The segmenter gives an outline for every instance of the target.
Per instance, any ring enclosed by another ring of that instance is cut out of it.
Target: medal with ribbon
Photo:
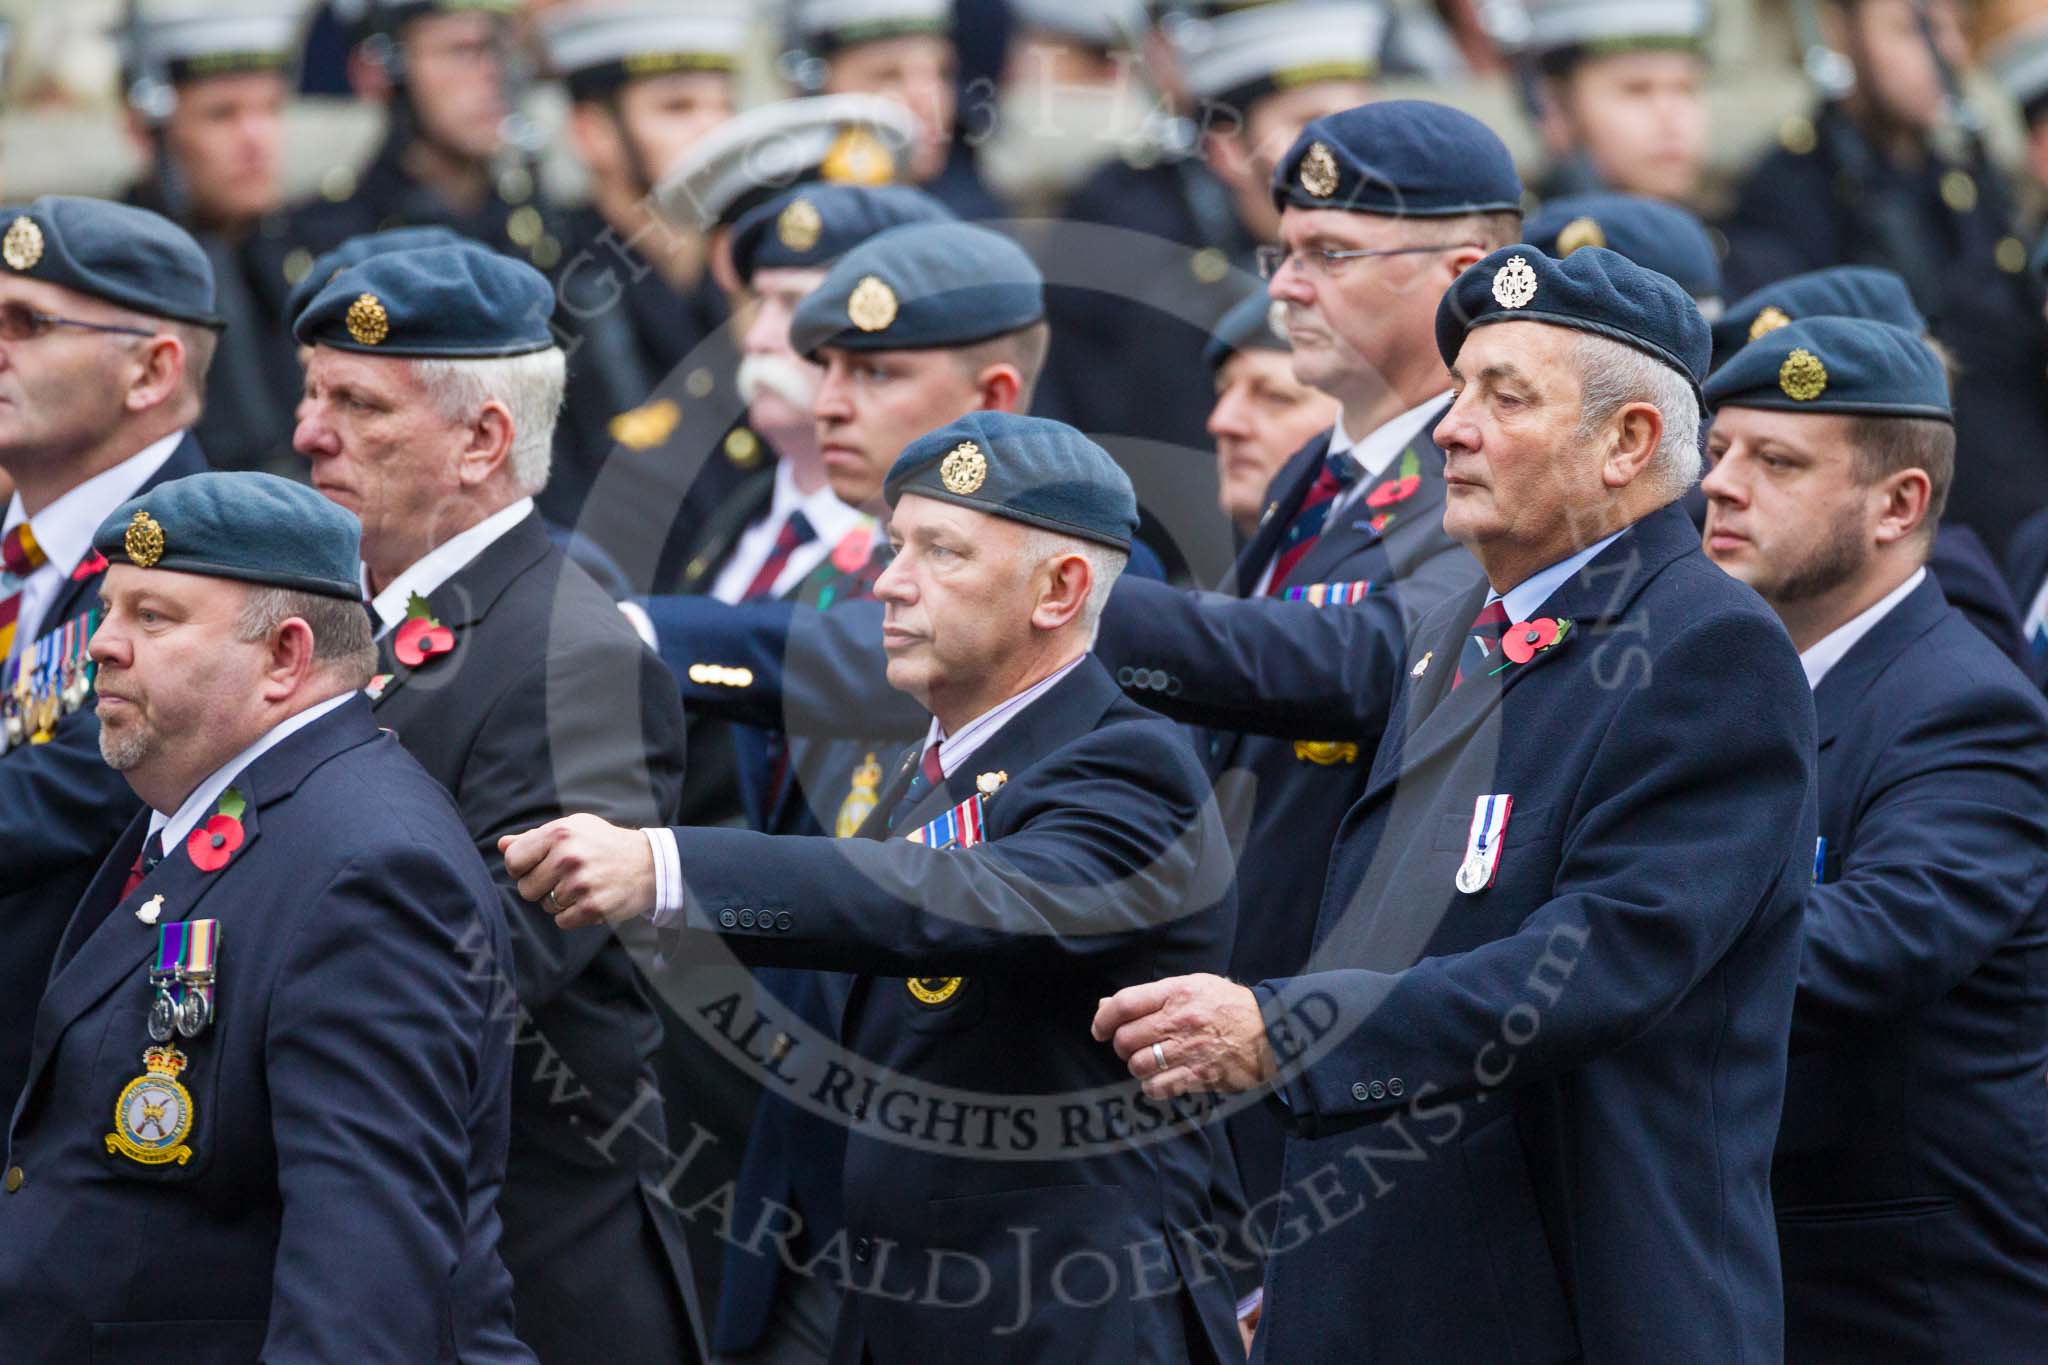
[[[906,836],[909,841],[937,849],[952,847],[971,847],[984,841],[983,811],[984,795],[978,793]]]
[[[106,1150],[146,1165],[189,1162],[193,1150],[186,1142],[197,1118],[191,1093],[178,1079],[191,1061],[171,1040],[174,1033],[188,1039],[198,1036],[212,1022],[219,929],[216,919],[159,924],[159,946],[148,976],[154,996],[146,1025],[153,1044],[143,1054],[145,1073],[124,1085],[114,1104],[114,1129],[104,1137]]]
[[[219,939],[217,920],[210,919],[159,924],[159,948],[149,976],[155,995],[148,1018],[148,1033],[155,1042],[167,1042],[174,1032],[188,1039],[196,1037],[212,1022],[215,979],[215,964]]]
[[[1512,803],[1512,796],[1507,794],[1481,795],[1476,800],[1465,854],[1455,879],[1456,889],[1465,894],[1475,894],[1490,887],[1494,882],[1501,854],[1501,844]]]

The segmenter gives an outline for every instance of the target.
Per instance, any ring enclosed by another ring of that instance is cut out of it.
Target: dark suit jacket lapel
[[[1951,607],[1931,574],[1882,618],[1827,672],[1814,694],[1820,749],[1832,743],[1854,712],[1871,683],[1899,655],[1943,619]]]
[[[449,654],[429,657],[420,666],[423,671],[456,666],[465,647],[465,629],[481,621],[509,586],[548,554],[553,546],[537,511],[523,518],[425,598],[436,620],[453,631],[456,645]],[[383,633],[378,642],[379,672],[390,676],[374,701],[379,707],[404,686],[414,671],[397,660],[394,651],[398,626]],[[546,621],[533,622],[536,639],[547,630]]]

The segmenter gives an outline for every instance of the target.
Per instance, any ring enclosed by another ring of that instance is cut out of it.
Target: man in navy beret
[[[2048,1336],[2048,1217],[2039,1198],[2048,1164],[2039,1146],[2012,1140],[2036,1121],[2048,1056],[2048,984],[2029,965],[2048,933],[2048,711],[2031,682],[1950,607],[1925,564],[1953,471],[1955,442],[1943,365],[1915,334],[1880,322],[1821,317],[1784,326],[1747,346],[1709,380],[1707,556],[1765,596],[1798,647],[1820,723],[1820,825],[1791,1030],[1791,1071],[1772,1180],[1785,1283],[1788,1357],[1801,1360],[2024,1359]]]
[[[504,1175],[513,1042],[497,1016],[496,974],[511,952],[498,893],[444,794],[376,721],[361,691],[376,658],[357,583],[357,519],[301,485],[261,473],[201,474],[160,483],[111,510],[91,538],[108,567],[98,588],[103,613],[89,642],[101,715],[97,750],[143,803],[77,904],[36,1007],[28,1081],[8,1127],[0,1201],[0,1338],[18,1359],[366,1360],[532,1362],[513,1334],[511,1284],[498,1251],[497,1188]]]
[[[1709,322],[1717,320],[1723,309],[1721,269],[1716,250],[1703,222],[1687,209],[1645,196],[1615,192],[1597,192],[1549,199],[1529,217],[1524,229],[1527,241],[1547,254],[1560,259],[1585,246],[1604,246],[1674,280],[1692,296]]]
[[[317,490],[362,519],[362,584],[375,621],[379,664],[370,686],[372,713],[450,793],[472,840],[491,857],[499,834],[572,810],[640,821],[668,818],[677,806],[683,767],[683,720],[672,682],[597,585],[552,543],[532,499],[546,484],[565,362],[549,328],[554,292],[535,269],[470,243],[376,255],[335,275],[296,319],[297,340],[311,348],[296,440]],[[512,1139],[501,1205],[521,1337],[545,1360],[702,1358],[701,1320],[676,1210],[651,1187],[669,1163],[651,1063],[663,1030],[624,942],[605,931],[564,936],[500,882],[514,950],[502,984],[516,992],[515,1040],[531,1059],[514,1080]]]
[[[1227,844],[1204,774],[1175,726],[1126,700],[1088,648],[1103,600],[1126,561],[1138,519],[1131,483],[1105,451],[1062,423],[977,411],[911,442],[885,480],[896,556],[880,579],[889,682],[931,709],[925,741],[895,762],[856,838],[775,838],[741,830],[621,828],[574,816],[507,841],[506,862],[526,896],[556,907],[565,925],[647,917],[676,935],[675,952],[712,933],[745,961],[860,972],[832,1035],[796,1029],[778,1060],[785,1086],[848,1125],[842,1234],[801,1267],[849,1288],[831,1359],[889,1365],[930,1359],[936,1341],[950,1359],[1224,1362],[1241,1358],[1227,1284],[1199,1250],[1216,1152],[1210,1126],[1134,1105],[1135,1087],[1080,1024],[1096,997],[1167,962],[1222,965],[1234,911]],[[1077,1092],[1098,1096],[1116,1120],[1094,1121],[1094,1102],[1059,1110]],[[847,1096],[856,1073],[878,1083],[866,1096]]]
[[[1310,613],[1291,645],[1320,675],[1263,674],[1263,724],[1300,735],[1384,730],[1370,777],[1333,847],[1308,970],[1248,987],[1215,976],[1163,980],[1105,1000],[1095,1027],[1156,1097],[1211,1090],[1274,1095],[1291,1125],[1255,1360],[1286,1362],[1769,1360],[1780,1354],[1783,1314],[1769,1181],[1815,830],[1813,704],[1786,631],[1755,594],[1708,563],[1677,498],[1698,477],[1699,396],[1709,352],[1707,325],[1679,286],[1600,247],[1557,261],[1519,245],[1494,252],[1460,277],[1438,310],[1437,340],[1457,395],[1435,432],[1447,455],[1444,527],[1477,557],[1487,581],[1443,603],[1416,625],[1406,648],[1349,630],[1343,613]]]
[[[1335,398],[1301,383],[1293,373],[1283,308],[1261,289],[1234,306],[1219,322],[1203,357],[1215,392],[1206,427],[1216,447],[1219,507],[1237,534],[1239,548],[1256,535],[1267,489],[1291,456],[1331,426],[1339,411]]]
[[[102,565],[89,544],[94,530],[115,505],[158,482],[205,470],[206,460],[190,431],[202,412],[208,371],[216,343],[213,273],[207,257],[187,233],[155,213],[98,200],[52,196],[23,207],[0,209],[0,345],[7,359],[0,389],[0,466],[15,484],[0,524],[0,840],[8,850],[0,916],[10,928],[0,946],[0,1107],[10,1106],[24,1078],[33,1016],[65,918],[136,807],[133,793],[99,760],[92,695],[81,683]]]

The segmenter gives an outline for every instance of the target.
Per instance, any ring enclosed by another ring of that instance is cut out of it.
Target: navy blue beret
[[[892,509],[906,492],[927,496],[1052,531],[1068,534],[1129,551],[1140,520],[1131,480],[1104,449],[1072,427],[1054,420],[979,409],[912,442],[893,465],[883,485],[885,497]]]
[[[531,266],[476,245],[465,244],[377,254],[339,273],[321,288],[294,323],[294,336],[302,343],[378,355],[453,358],[503,357],[540,351],[556,344],[549,326],[555,295],[547,279]]]
[[[1704,394],[1711,409],[1732,406],[1804,412],[1928,418],[1953,421],[1947,378],[1943,364],[1917,333],[1883,322],[1856,318],[1820,316],[1789,324],[1744,347],[1707,381]]]
[[[729,243],[734,268],[743,281],[750,281],[757,269],[824,268],[851,249],[887,229],[913,223],[954,221],[954,213],[934,197],[913,187],[816,184],[788,191],[749,211],[738,220]]]
[[[424,247],[459,245],[469,240],[449,228],[438,226],[415,226],[389,229],[352,237],[314,259],[306,274],[289,290],[283,312],[284,320],[289,327],[313,298],[336,274],[377,254],[419,249]]]
[[[1204,349],[1203,359],[1208,370],[1213,376],[1237,352],[1254,348],[1291,353],[1291,342],[1282,326],[1277,325],[1275,300],[1262,290],[1245,298],[1226,312],[1216,325]]]
[[[0,261],[14,274],[71,289],[141,313],[217,329],[225,325],[216,312],[215,274],[205,252],[186,230],[150,210],[98,199],[49,195],[25,207],[0,209],[5,234],[0,236]]]
[[[1724,363],[1749,342],[1796,321],[1814,317],[1851,317],[1888,323],[1919,335],[1928,331],[1925,319],[1914,303],[1903,279],[1890,269],[1866,266],[1837,266],[1789,277],[1757,290],[1730,306],[1712,327],[1717,363]]]
[[[1387,100],[1336,112],[1309,122],[1275,170],[1271,191],[1276,208],[1337,209],[1394,216],[1447,217],[1483,212],[1520,211],[1523,188],[1510,151],[1482,121],[1448,106],[1419,100]]]
[[[970,345],[1044,320],[1043,283],[1039,269],[1013,240],[988,229],[957,221],[905,225],[882,232],[839,258],[820,286],[797,307],[792,320],[791,341],[797,353],[808,356],[827,345],[856,350],[931,349]]]
[[[1602,192],[1551,199],[1529,216],[1524,228],[1524,239],[1559,260],[1586,246],[1605,246],[1639,264],[1673,279],[1697,300],[1719,299],[1723,286],[1720,262],[1707,229],[1697,216],[1682,207],[1644,196],[1615,192]]]
[[[92,544],[110,563],[226,578],[360,601],[359,553],[360,525],[356,516],[307,486],[278,476],[255,472],[207,472],[165,482],[122,504],[97,529]]]
[[[1697,389],[1707,371],[1710,354],[1709,328],[1695,303],[1674,281],[1606,248],[1586,247],[1560,262],[1529,245],[1499,249],[1461,274],[1439,304],[1436,321],[1436,341],[1446,364],[1453,364],[1469,329],[1499,322],[1534,321],[1569,327],[1610,338],[1640,350],[1685,375]]]

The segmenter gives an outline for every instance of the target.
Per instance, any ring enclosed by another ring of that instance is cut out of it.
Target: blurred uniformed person
[[[498,1016],[498,976],[510,952],[499,897],[445,795],[377,724],[362,690],[376,659],[359,593],[357,520],[303,485],[259,473],[202,473],[162,483],[112,509],[90,538],[106,569],[91,647],[100,720],[98,752],[143,802],[72,913],[46,988],[36,990],[29,1080],[9,1122],[0,1203],[0,1335],[11,1359],[32,1360],[533,1362],[512,1332],[512,1287],[497,1245],[514,1042]]]
[[[1142,146],[1142,166],[1114,157],[1079,186],[1062,213],[1068,220],[1126,230],[1137,237],[1053,233],[1041,257],[1057,261],[1071,285],[1052,288],[1048,303],[1059,340],[1044,407],[1084,429],[1168,441],[1192,451],[1208,448],[1204,425],[1212,397],[1202,359],[1210,328],[1250,286],[1256,247],[1277,239],[1279,215],[1269,191],[1274,166],[1307,122],[1367,99],[1387,21],[1382,5],[1344,0],[1281,0],[1207,18],[1180,16],[1172,28],[1175,66],[1189,101],[1184,147]]]
[[[1805,902],[1787,1092],[1771,1184],[1785,1279],[1787,1357],[1802,1361],[2024,1360],[2048,1340],[2048,1152],[2020,1135],[2037,1130],[2048,1058],[2048,979],[2034,968],[2048,935],[2048,709],[2035,687],[1950,607],[1925,565],[1955,459],[1943,365],[1914,333],[1879,322],[1818,317],[1786,326],[1747,346],[1709,381],[1707,556],[1761,593],[1785,623],[1812,689],[1820,728],[1820,836]]]
[[[1090,1137],[1054,1123],[1048,1106],[1079,1093],[1126,1105],[1134,1088],[1078,1021],[1093,999],[1162,961],[1222,963],[1233,910],[1225,838],[1199,766],[1175,727],[1127,701],[1088,650],[1097,610],[1127,556],[1138,517],[1132,486],[1105,451],[1061,423],[979,411],[911,442],[885,479],[896,555],[882,577],[891,682],[931,709],[925,742],[902,755],[855,839],[774,838],[747,831],[622,829],[578,816],[509,840],[505,858],[527,896],[550,903],[573,925],[652,917],[685,937],[711,933],[746,961],[861,972],[832,1035],[805,1034],[782,1057],[792,1070],[841,1065],[824,1054],[832,1042],[889,1074],[878,1095],[840,1106],[847,1132],[842,1249],[806,1258],[803,1268],[847,1286],[831,1359],[880,1365],[927,1360],[1201,1362],[1241,1359],[1225,1283],[1195,1250],[1217,1152],[1207,1128],[1133,1111],[1129,1123],[1157,1123],[1156,1142],[1110,1125]],[[931,1141],[914,1139],[931,1112]]]
[[[1236,532],[1239,548],[1256,533],[1268,488],[1291,456],[1332,425],[1339,411],[1335,398],[1303,383],[1293,373],[1284,307],[1261,290],[1231,309],[1218,324],[1204,357],[1216,394],[1207,425],[1216,447],[1219,507]]]
[[[786,18],[789,47],[779,61],[784,75],[801,94],[866,94],[886,97],[904,106],[915,119],[916,133],[907,173],[910,181],[932,194],[963,220],[995,219],[1006,212],[982,182],[967,138],[956,136],[959,116],[951,0],[790,0]]]
[[[0,842],[5,848],[0,913],[9,930],[0,940],[0,1108],[10,1108],[24,1078],[35,1010],[64,921],[137,804],[134,795],[100,759],[85,643],[96,623],[102,563],[91,550],[91,534],[116,506],[144,489],[207,467],[191,429],[200,417],[216,339],[215,284],[208,256],[186,232],[152,212],[99,200],[47,197],[27,206],[0,209],[0,465],[14,487],[0,525]]]
[[[134,6],[121,29],[123,91],[130,131],[145,151],[147,172],[126,194],[127,201],[162,213],[189,229],[210,257],[216,279],[216,309],[226,324],[209,378],[209,403],[195,431],[215,467],[297,474],[289,434],[300,379],[282,314],[291,248],[283,205],[284,119],[304,6],[281,0],[246,0],[225,6],[196,0],[156,0]]]
[[[725,318],[726,300],[704,270],[702,236],[658,214],[653,190],[703,135],[734,115],[734,70],[748,37],[747,10],[715,0],[573,4],[544,10],[538,32],[550,69],[570,95],[569,141],[590,178],[590,202],[565,218],[557,319],[568,336],[570,379],[554,474],[539,501],[542,513],[557,525],[573,526],[591,482],[614,446],[611,423],[618,414],[638,408]]]
[[[1710,15],[1704,0],[1642,0],[1622,5],[1606,0],[1527,0],[1527,32],[1516,56],[1533,67],[1539,131],[1552,164],[1536,188],[1545,198],[1607,189],[1685,203],[1696,196],[1709,141],[1703,44]]]
[[[1949,83],[1966,58],[1954,0],[1833,0],[1824,12],[1833,22],[1832,43],[1847,55],[1854,87],[1780,128],[1780,144],[1750,175],[1725,230],[1730,245],[1725,267],[1733,294],[1744,294],[1787,275],[1843,264],[1882,265],[1902,275],[1934,335],[1956,362],[1955,414],[1959,452],[1948,517],[1978,532],[1996,556],[2021,517],[2048,499],[2048,393],[2040,381],[2048,366],[2048,327],[2042,322],[2038,287],[2026,274],[2027,249],[2016,234],[2009,188],[1976,137],[1950,117]]]
[[[1973,36],[1987,69],[2019,111],[2026,130],[2026,168],[2035,192],[2034,211],[2038,214],[2042,207],[2038,196],[2048,191],[2048,4],[2040,0],[1993,0],[1981,7]]]
[[[508,139],[508,128],[517,126],[509,70],[513,0],[347,0],[353,45],[348,58],[349,79],[359,99],[385,106],[385,135],[367,166],[356,172],[339,166],[323,177],[318,197],[294,211],[290,230],[302,264],[347,239],[389,227],[438,224],[548,270],[560,263],[562,248],[555,223],[541,201],[529,151]]]
[[[1815,836],[1813,704],[1786,630],[1753,593],[1708,562],[1677,497],[1698,478],[1699,386],[1711,355],[1707,325],[1677,284],[1599,247],[1557,261],[1520,244],[1494,252],[1462,274],[1438,310],[1437,343],[1456,392],[1435,433],[1447,454],[1443,525],[1481,561],[1486,581],[1439,604],[1402,645],[1336,611],[1253,623],[1237,640],[1250,666],[1214,667],[1188,690],[1258,693],[1264,724],[1303,735],[1382,730],[1366,789],[1339,829],[1306,969],[1250,986],[1212,976],[1150,983],[1105,1001],[1095,1025],[1153,1096],[1278,1090],[1290,1130],[1255,1360],[1301,1365],[1344,1362],[1774,1360],[1783,1348],[1782,1294],[1769,1182]]]
[[[363,577],[378,635],[378,676],[370,685],[372,713],[448,791],[479,848],[541,816],[582,810],[630,819],[676,810],[683,776],[682,714],[670,682],[599,588],[552,545],[533,501],[547,476],[566,363],[549,327],[552,288],[533,268],[469,243],[379,254],[334,276],[297,318],[296,337],[312,348],[296,439],[317,489],[361,517]],[[513,1133],[501,1202],[521,1336],[544,1361],[701,1358],[701,1331],[676,1209],[652,1188],[667,1166],[657,1149],[597,1153],[590,1144],[630,1113],[654,1123],[652,1061],[662,1030],[625,943],[607,931],[563,937],[523,902],[509,901],[510,984],[518,994],[514,1038],[540,1060],[520,1068],[512,1093]]]

